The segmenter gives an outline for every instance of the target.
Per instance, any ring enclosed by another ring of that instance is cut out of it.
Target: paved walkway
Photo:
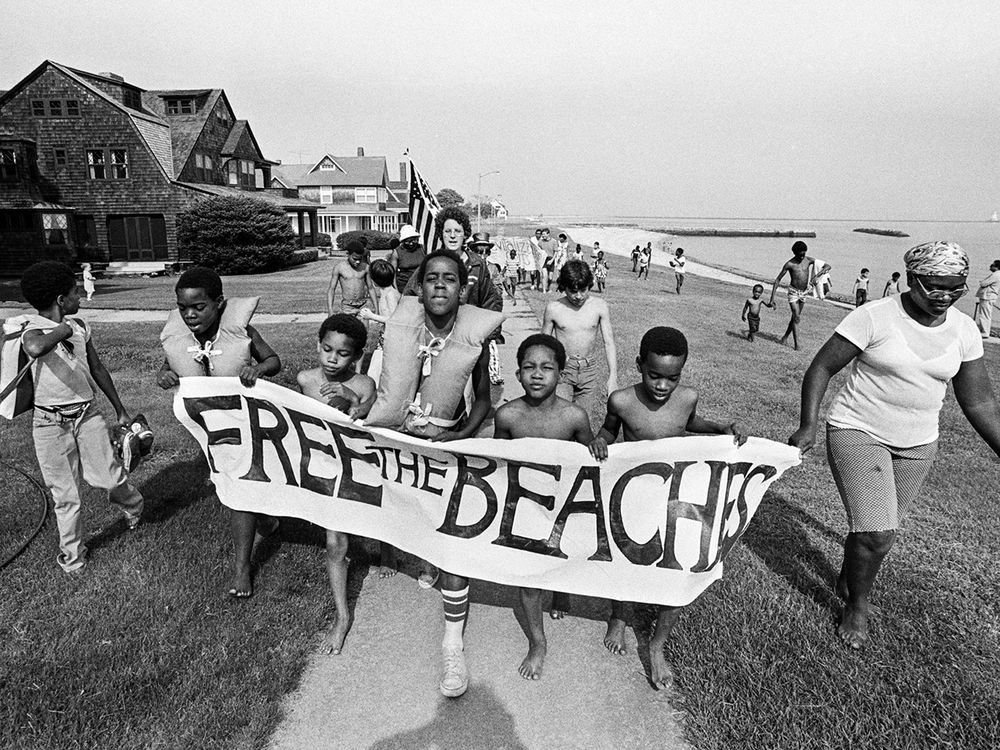
[[[638,656],[635,635],[629,630],[629,654],[614,657],[603,646],[605,602],[573,597],[574,614],[558,622],[545,618],[549,649],[542,680],[525,682],[515,671],[526,651],[526,639],[514,615],[515,590],[473,580],[466,646],[471,682],[468,692],[459,699],[444,699],[438,692],[443,622],[440,593],[419,589],[412,577],[402,574],[381,581],[372,567],[355,605],[353,626],[341,656],[311,655],[297,690],[284,699],[285,718],[272,738],[271,750],[296,750],[300,747],[393,749],[502,748],[640,748],[689,749],[682,736],[679,713],[669,704],[670,693],[653,691]],[[517,347],[528,334],[539,331],[539,322],[523,298],[505,309],[510,316],[504,326],[506,342],[500,349],[505,383],[499,404],[523,393],[515,377]]]

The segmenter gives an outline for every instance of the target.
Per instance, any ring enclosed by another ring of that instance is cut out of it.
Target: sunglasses
[[[921,281],[920,276],[914,275],[913,277],[924,294],[928,299],[935,300],[946,300],[944,299],[956,300],[960,298],[969,291],[968,285],[963,283],[962,288],[928,290]]]

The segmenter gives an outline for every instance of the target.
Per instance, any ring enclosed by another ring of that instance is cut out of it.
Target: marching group
[[[702,418],[697,390],[680,382],[690,350],[683,332],[659,324],[645,332],[636,350],[637,381],[619,389],[616,348],[607,301],[590,293],[596,281],[601,291],[609,267],[597,245],[589,263],[562,233],[554,247],[542,228],[531,241],[539,256],[530,268],[492,261],[489,233],[473,233],[469,217],[456,206],[439,211],[434,228],[443,248],[426,253],[412,227],[404,227],[389,257],[369,262],[367,246],[353,241],[330,277],[327,318],[318,330],[316,367],[297,373],[301,392],[363,420],[383,396],[375,381],[382,363],[394,358],[419,369],[418,381],[457,391],[452,414],[414,403],[420,418],[394,427],[439,442],[474,437],[492,409],[490,382],[500,380],[496,344],[503,334],[498,325],[481,336],[481,349],[462,376],[440,372],[453,333],[480,310],[496,315],[519,282],[546,292],[554,282],[562,296],[546,304],[541,332],[527,337],[518,347],[516,379],[525,393],[495,409],[494,439],[535,437],[582,442],[599,462],[612,442],[650,440],[693,433],[729,435],[740,445],[747,437],[735,423]],[[837,633],[848,646],[860,649],[868,635],[869,594],[881,563],[892,546],[902,510],[917,496],[936,452],[938,416],[949,380],[965,416],[992,449],[1000,455],[1000,411],[984,365],[982,339],[972,320],[952,306],[967,291],[968,257],[954,242],[930,242],[910,249],[904,257],[909,290],[860,306],[846,316],[817,354],[804,377],[800,424],[788,441],[806,452],[816,443],[821,401],[832,376],[850,364],[850,372],[826,415],[826,444],[834,479],[846,508],[849,528],[837,591],[847,601]],[[140,521],[144,502],[109,445],[106,424],[94,406],[94,385],[106,394],[122,426],[131,421],[92,341],[89,327],[75,316],[81,300],[72,269],[48,261],[28,268],[20,282],[26,300],[37,310],[21,333],[21,346],[34,361],[34,443],[43,478],[53,495],[60,538],[59,564],[69,573],[87,564],[80,528],[79,479],[107,489],[133,529]],[[281,359],[250,323],[255,305],[224,297],[221,279],[213,270],[197,267],[183,272],[175,287],[177,307],[161,336],[166,358],[155,379],[166,390],[188,375],[234,376],[247,386],[281,371]],[[441,589],[444,619],[442,695],[462,696],[469,683],[464,643],[469,578],[422,563],[420,583]],[[790,274],[788,298],[793,317],[786,332],[798,347],[798,319],[805,297],[829,267],[808,257],[805,244],[797,241],[766,302],[759,284],[743,308],[753,338],[762,305],[772,306],[783,275]],[[278,520],[260,514],[232,510],[231,527],[235,553],[230,596],[241,599],[253,594],[250,560],[255,538],[275,532]],[[350,626],[346,596],[348,535],[328,529],[326,559],[337,618],[326,640],[329,652],[340,653]],[[520,600],[527,624],[528,651],[517,671],[528,680],[541,677],[546,651],[541,590],[521,589]],[[671,678],[663,648],[680,608],[660,607],[649,651],[654,686],[666,686]],[[604,641],[609,652],[624,652],[628,603],[614,602]],[[416,315],[419,348],[402,353],[390,323],[402,314]],[[608,368],[606,403],[599,399],[600,347]],[[394,550],[383,544],[382,576],[395,571]],[[683,281],[683,249],[674,253],[677,294]],[[568,606],[557,592],[549,615],[561,618]],[[640,251],[633,264],[640,277],[644,254]],[[596,435],[590,418],[604,416]],[[471,380],[471,396],[460,396]]]

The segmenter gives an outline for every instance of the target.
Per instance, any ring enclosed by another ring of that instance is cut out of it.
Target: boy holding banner
[[[525,391],[524,395],[505,404],[496,411],[494,423],[494,439],[540,438],[575,441],[588,446],[593,439],[589,416],[581,407],[557,395],[556,388],[566,361],[566,350],[556,338],[545,334],[534,334],[524,339],[517,351],[518,379]],[[527,626],[529,650],[518,671],[523,678],[533,680],[540,679],[547,646],[544,631],[541,602],[542,590],[520,587],[519,592]]]
[[[698,393],[694,388],[678,385],[688,354],[688,343],[681,331],[666,327],[653,327],[642,337],[636,363],[642,379],[638,384],[613,392],[608,401],[606,418],[600,431],[590,446],[591,454],[600,461],[608,457],[608,444],[615,441],[621,428],[625,442],[682,436],[686,433],[733,435],[737,445],[745,444],[747,437],[735,422],[727,424],[709,421],[697,415]],[[680,614],[681,607],[660,606],[654,634],[649,643],[652,682],[656,688],[667,687],[670,681],[670,669],[664,657],[664,645]],[[625,652],[626,609],[624,602],[612,601],[612,613],[604,643],[609,652],[620,654]]]
[[[303,394],[345,412],[352,418],[364,417],[375,398],[375,384],[371,377],[356,372],[356,364],[363,354],[367,340],[365,325],[354,316],[340,313],[329,317],[321,324],[319,331],[318,353],[319,367],[299,372],[296,380]],[[348,563],[346,559],[349,539],[347,534],[331,529],[326,529],[326,564],[335,604],[337,618],[332,631],[325,639],[322,649],[329,654],[340,655],[349,626],[349,612],[347,600]],[[395,574],[395,550],[388,545],[383,545],[383,555],[391,558],[391,574]],[[384,573],[390,564],[389,560],[383,559],[380,577],[387,577]],[[386,554],[386,547],[392,552]]]

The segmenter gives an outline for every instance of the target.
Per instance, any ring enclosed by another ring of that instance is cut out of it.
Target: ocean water
[[[816,238],[802,238],[809,248],[809,255],[831,263],[834,291],[848,295],[861,268],[866,267],[871,270],[870,298],[879,298],[893,270],[902,273],[901,286],[905,289],[905,277],[902,256],[911,246],[933,240],[950,240],[958,242],[969,254],[971,263],[970,285],[988,274],[990,262],[1000,257],[1000,222],[950,222],[899,220],[728,219],[724,218],[658,217],[579,217],[565,218],[574,223],[633,223],[646,230],[670,227],[815,231]],[[791,255],[792,238],[748,237],[681,237],[663,235],[673,248],[681,247],[696,260],[773,278]],[[858,233],[851,230],[861,227],[898,230],[911,236],[903,238]],[[961,309],[971,313],[974,304],[970,296],[959,304]],[[554,223],[564,217],[545,217]]]

